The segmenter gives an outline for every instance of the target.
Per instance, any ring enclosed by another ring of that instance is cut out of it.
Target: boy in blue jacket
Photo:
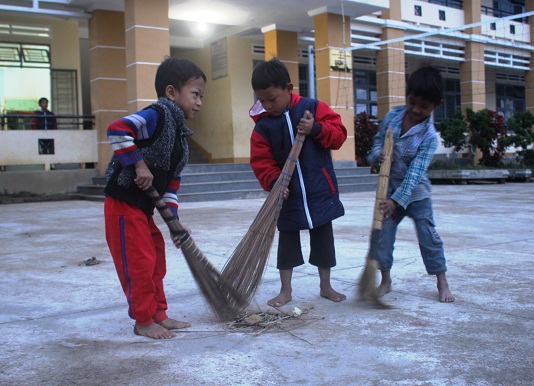
[[[280,273],[281,287],[280,294],[267,302],[270,306],[281,307],[292,299],[292,288],[291,283],[293,268],[304,264],[299,232],[308,228],[310,236],[310,250],[309,263],[318,267],[320,282],[320,295],[335,302],[344,301],[347,297],[331,288],[330,277],[331,269],[336,263],[332,220],[344,215],[344,208],[339,198],[338,187],[331,156],[331,149],[338,150],[347,138],[347,132],[339,116],[326,103],[308,98],[304,98],[292,92],[293,88],[287,69],[281,61],[274,59],[257,64],[252,75],[252,87],[258,99],[249,113],[256,124],[251,137],[250,165],[264,190],[270,191],[278,178],[288,157],[296,133],[307,135],[288,188],[284,194],[285,199],[278,220],[279,240],[277,256],[277,267]]]

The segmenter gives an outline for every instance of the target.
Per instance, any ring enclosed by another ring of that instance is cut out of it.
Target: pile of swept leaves
[[[294,307],[292,313],[276,312],[264,312],[246,313],[239,316],[233,321],[226,324],[226,328],[230,330],[237,330],[245,332],[250,332],[261,333],[272,329],[281,330],[290,330],[305,324],[306,320],[300,317],[307,313],[310,309],[304,311],[297,307]]]

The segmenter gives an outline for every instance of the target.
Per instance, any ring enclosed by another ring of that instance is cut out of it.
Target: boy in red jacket
[[[320,295],[335,302],[344,301],[347,297],[331,288],[330,277],[331,269],[336,263],[332,220],[344,215],[344,208],[339,198],[338,188],[330,151],[339,149],[347,138],[347,132],[339,116],[326,103],[308,98],[304,98],[292,92],[293,88],[287,69],[283,63],[276,59],[257,64],[252,75],[252,87],[258,100],[249,112],[256,124],[251,137],[251,151],[250,164],[264,190],[270,191],[278,178],[288,157],[295,136],[299,133],[307,136],[305,140],[288,189],[284,194],[285,199],[278,220],[279,239],[277,261],[281,282],[280,294],[267,302],[270,306],[281,307],[292,299],[292,288],[291,283],[293,268],[304,264],[299,232],[308,228],[310,236],[310,250],[309,263],[318,267],[320,282]]]
[[[166,58],[157,69],[155,83],[158,100],[147,108],[112,122],[107,132],[113,155],[106,172],[107,180],[104,207],[106,238],[122,288],[127,299],[129,316],[135,320],[134,333],[154,339],[169,339],[176,335],[172,330],[189,327],[189,323],[170,318],[167,314],[167,303],[163,281],[166,274],[166,259],[164,238],[153,218],[154,206],[144,191],[153,186],[163,198],[174,214],[178,218],[178,196],[182,170],[188,162],[189,152],[187,138],[193,134],[185,124],[185,120],[194,118],[200,109],[206,83],[206,76],[200,68],[188,60],[175,58]],[[174,246],[180,247],[179,237],[173,237]]]

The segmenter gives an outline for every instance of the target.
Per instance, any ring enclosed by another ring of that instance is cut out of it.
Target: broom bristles
[[[273,242],[278,218],[283,202],[283,192],[288,186],[305,138],[303,134],[298,134],[295,138],[287,160],[284,165],[280,175],[246,234],[232,253],[224,267],[221,274],[240,295],[245,301],[245,307],[251,302],[263,277]]]
[[[244,299],[247,306],[254,296],[263,276],[274,238],[278,216],[282,203],[281,191],[282,185],[277,181],[245,235],[233,252],[224,267],[221,274]]]
[[[374,260],[368,255],[366,258],[366,264],[360,278],[359,283],[359,295],[362,300],[371,300],[376,307],[387,309],[392,308],[392,306],[383,302],[378,295],[376,275],[379,268],[378,265],[378,261]]]
[[[205,256],[196,245],[191,237],[177,219],[156,190],[152,186],[146,193],[153,203],[173,234],[182,235],[182,240],[181,249],[194,279],[201,292],[211,308],[218,316],[222,320],[229,320],[235,317],[238,313],[245,305],[245,300],[221,275],[211,264]]]
[[[379,177],[374,206],[373,221],[370,239],[370,245],[364,269],[360,277],[358,291],[361,299],[366,300],[372,300],[377,307],[382,308],[393,308],[380,300],[376,286],[376,276],[379,269],[377,261],[372,258],[372,251],[376,250],[380,233],[383,226],[383,215],[380,211],[379,206],[379,202],[387,198],[387,193],[389,181],[389,177],[394,141],[394,134],[393,129],[387,129],[386,134],[383,151],[386,158],[380,167]]]

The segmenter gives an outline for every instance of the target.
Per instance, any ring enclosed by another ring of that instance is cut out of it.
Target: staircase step
[[[103,196],[104,195],[103,191],[104,191],[105,184],[95,183],[92,184],[94,185],[78,185],[76,194],[85,195],[94,195],[99,196],[99,195]]]
[[[73,199],[88,201],[92,201],[103,202],[105,197],[103,194],[99,194],[85,193],[76,192],[69,195]]]
[[[346,193],[361,192],[365,192],[372,191],[376,190],[376,183],[368,184],[370,183],[343,184],[339,184],[338,182],[338,187],[340,194]]]
[[[210,183],[226,181],[236,181],[249,180],[258,181],[251,170],[246,171],[244,170],[237,170],[235,171],[222,171],[200,172],[191,173],[191,172],[184,172],[182,176],[182,187],[184,184],[197,183]]]
[[[183,174],[191,174],[213,172],[217,171],[220,172],[246,171],[247,171],[252,173],[252,169],[248,163],[239,163],[235,164],[229,163],[220,163],[218,164],[187,164],[183,171]]]
[[[179,193],[179,201],[184,202],[263,198],[269,195],[261,187],[248,163],[239,164],[188,164],[183,171],[181,187]],[[378,179],[378,174],[370,174],[370,167],[356,167],[348,163],[340,163],[335,169],[340,193],[371,191],[375,190]],[[75,195],[81,199],[92,200],[104,200],[103,192],[106,182],[105,177],[93,178],[93,185],[80,185]]]
[[[242,180],[220,181],[194,183],[190,183],[183,180],[180,186],[179,194],[201,193],[207,191],[221,192],[232,191],[247,191],[262,190],[261,186],[257,180],[248,179],[250,180]]]
[[[189,202],[212,201],[224,200],[247,199],[265,198],[268,196],[268,192],[266,192],[262,189],[252,190],[240,190],[218,191],[208,191],[192,193],[183,193],[181,188],[180,190],[179,197],[178,196],[179,202]]]
[[[340,176],[336,174],[337,176],[338,185],[346,184],[344,185],[353,184],[376,184],[377,180],[377,179],[376,175],[342,175]]]

